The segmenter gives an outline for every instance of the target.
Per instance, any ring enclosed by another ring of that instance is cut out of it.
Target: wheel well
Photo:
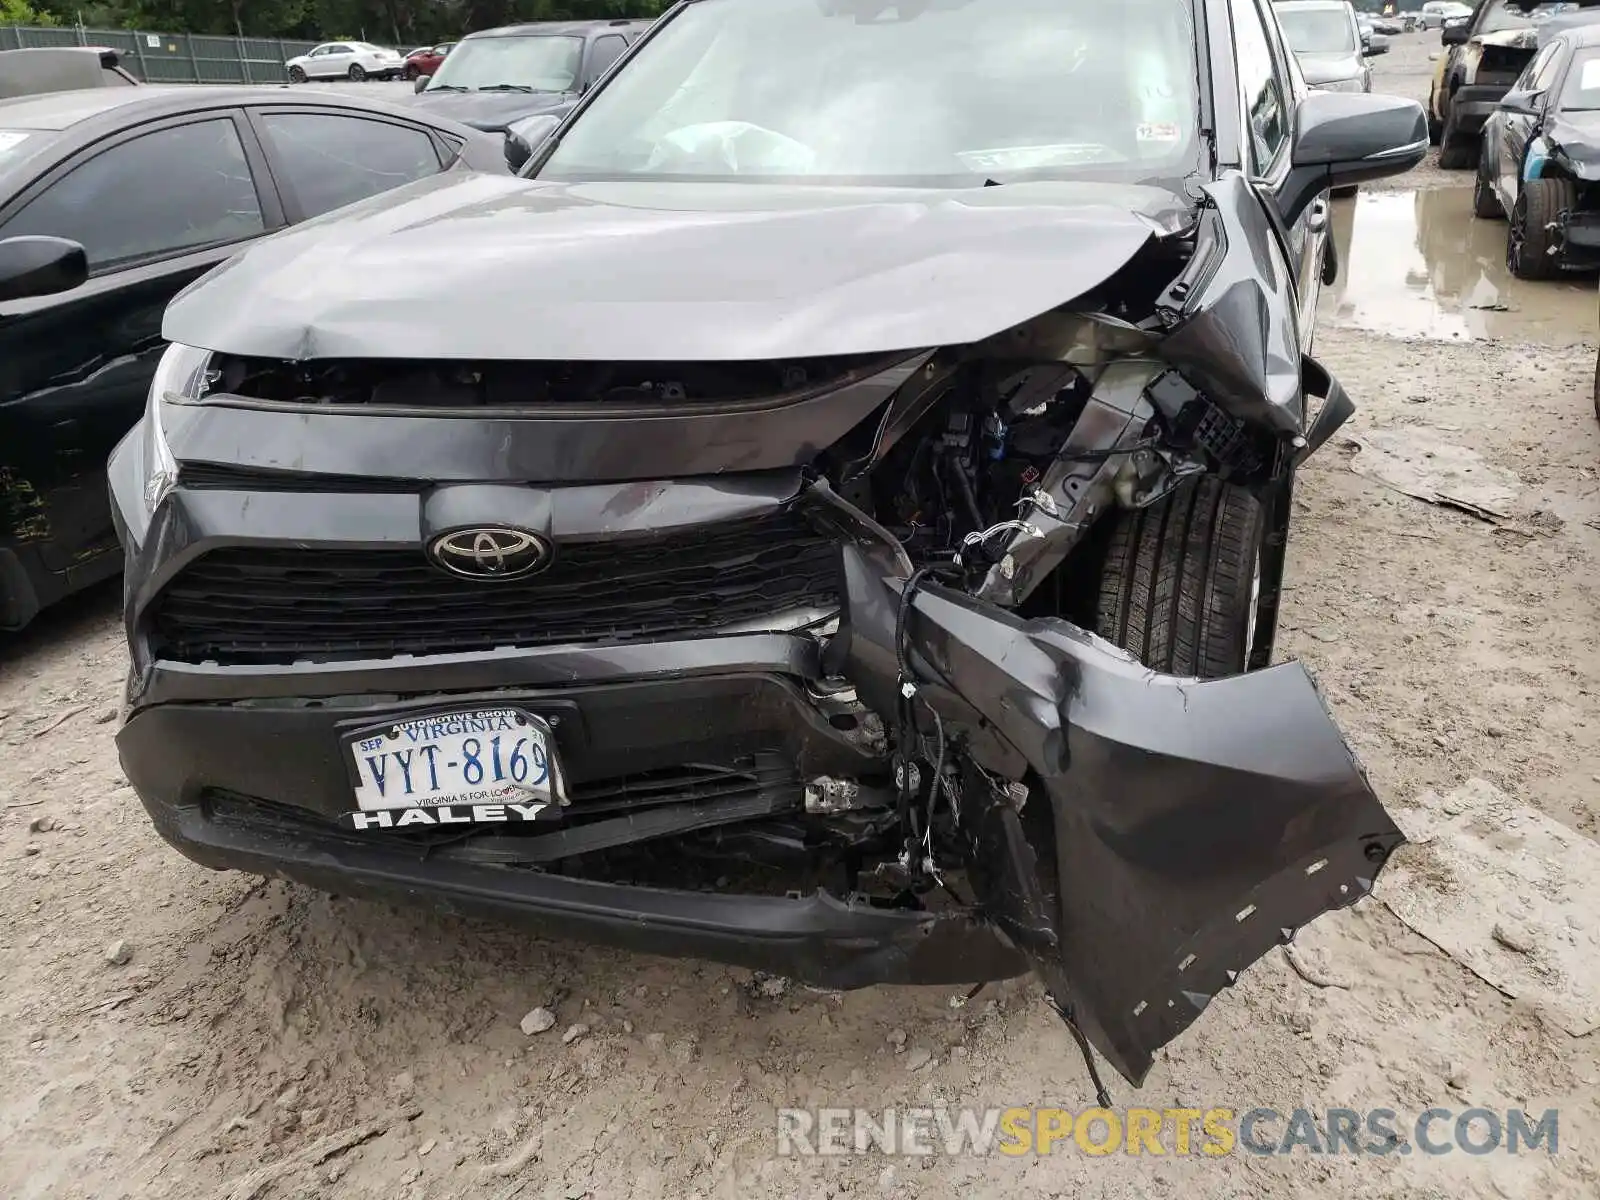
[[[1094,629],[1100,575],[1108,553],[1114,522],[1105,518],[1116,509],[1108,507],[1096,516],[1088,532],[1069,554],[1034,590],[1017,608],[1021,617],[1059,616],[1086,629]]]
[[[1547,158],[1540,172],[1540,178],[1547,179],[1566,179],[1577,185],[1580,181],[1564,165]]]

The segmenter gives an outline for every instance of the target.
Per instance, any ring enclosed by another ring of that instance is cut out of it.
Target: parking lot
[[[1092,1106],[1094,1094],[1078,1052],[1029,979],[989,987],[964,1005],[943,988],[826,993],[725,968],[531,940],[507,928],[332,898],[294,885],[202,871],[160,842],[121,776],[112,740],[125,662],[115,584],[61,605],[0,648],[0,1075],[0,1175],[9,1196],[685,1197],[689,1196],[1088,1197],[1580,1197],[1600,1192],[1600,1038],[1504,983],[1456,942],[1419,936],[1378,896],[1301,931],[1295,959],[1269,954],[1161,1056],[1142,1092],[1113,1081],[1113,1101],[1161,1108],[1560,1109],[1560,1153],[1166,1156],[1069,1152],[1013,1158],[781,1157],[773,1137],[777,1107],[828,1105]],[[1598,305],[1594,278],[1521,284],[1505,271],[1503,226],[1470,217],[1471,174],[1440,171],[1431,160],[1334,208],[1343,272],[1323,296],[1316,351],[1356,398],[1359,414],[1301,476],[1279,653],[1309,664],[1386,805],[1405,825],[1426,793],[1455,794],[1477,779],[1588,840],[1600,838],[1600,440],[1592,397]],[[1438,34],[1408,34],[1375,63],[1375,88],[1424,98]],[[1592,936],[1593,911],[1564,928],[1495,938],[1542,969],[1541,938]],[[1393,869],[1423,876],[1438,863],[1426,843],[1402,850]],[[531,1035],[519,1023],[542,1006],[556,1021]],[[1424,486],[1443,467],[1454,469],[1452,489]],[[1517,887],[1487,874],[1455,885]]]

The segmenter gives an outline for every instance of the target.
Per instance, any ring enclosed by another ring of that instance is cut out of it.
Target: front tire
[[[351,82],[361,82],[365,80],[367,76],[367,71],[359,64],[351,64],[348,71],[348,77]]]
[[[1507,242],[1507,266],[1515,277],[1528,280],[1552,279],[1560,275],[1562,269],[1558,232],[1551,228],[1562,212],[1575,208],[1576,190],[1570,179],[1545,178],[1524,181],[1509,220]]]
[[[1502,219],[1505,215],[1503,208],[1495,192],[1493,184],[1493,167],[1489,162],[1488,142],[1486,138],[1480,154],[1473,195],[1473,211],[1475,216],[1482,219]]]
[[[1593,401],[1597,421],[1600,421],[1600,353],[1597,354],[1593,395]]]
[[[1095,619],[1097,633],[1132,653],[1149,668],[1166,673],[1212,678],[1243,673],[1248,666],[1261,594],[1265,514],[1249,491],[1206,475],[1145,509],[1119,511],[1115,516],[1102,567]]]
[[[1459,130],[1452,104],[1441,134],[1439,153],[1439,167],[1448,170],[1460,170],[1469,168],[1474,164],[1478,147],[1475,139]]]
[[[306,83],[308,78],[304,69],[299,66],[293,66],[288,69],[288,77],[290,82],[294,84],[302,84]]]
[[[419,71],[414,65],[407,65],[402,72],[402,78],[408,82],[414,82],[419,75]]]

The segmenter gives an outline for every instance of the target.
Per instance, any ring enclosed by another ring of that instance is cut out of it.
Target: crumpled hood
[[[1539,42],[1539,30],[1535,27],[1526,27],[1476,35],[1472,41],[1484,46],[1496,46],[1527,49],[1531,50],[1536,49]]]
[[[731,361],[871,353],[978,341],[1073,299],[1107,280],[1153,237],[1191,224],[1189,203],[1162,188],[1090,183],[1031,183],[959,190],[877,189],[641,182],[561,184],[486,175],[448,173],[383,194],[258,242],[180,293],[166,311],[162,335],[168,340],[240,355],[293,359],[332,357],[654,361]]]
[[[1552,116],[1542,131],[1552,147],[1584,179],[1600,179],[1600,112],[1566,112]]]
[[[1342,54],[1302,54],[1296,55],[1308,85],[1314,86],[1361,76],[1364,66],[1361,57],[1356,53]]]
[[[426,91],[414,95],[412,104],[431,112],[488,132],[503,132],[510,123],[528,116],[560,111],[572,105],[576,98],[569,94],[505,92],[439,92]]]

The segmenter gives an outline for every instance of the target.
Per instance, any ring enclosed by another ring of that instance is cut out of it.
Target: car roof
[[[1600,44],[1600,24],[1590,24],[1564,29],[1555,36],[1551,41],[1564,41],[1576,47],[1586,47]]]
[[[613,19],[609,20],[581,20],[526,23],[503,26],[468,34],[462,37],[461,41],[510,36],[581,36],[613,30],[624,32],[631,30],[642,30],[651,24],[650,20]]]
[[[10,155],[0,158],[0,199],[7,198],[18,180],[33,178],[41,160],[52,161],[129,127],[161,118],[243,106],[346,110],[355,115],[386,116],[425,126],[462,143],[480,142],[489,136],[449,118],[422,109],[348,94],[286,85],[244,86],[178,85],[87,89],[0,101],[0,128],[56,136],[32,138]]]
[[[358,97],[338,92],[295,88],[285,85],[227,86],[201,85],[148,85],[139,87],[82,89],[0,100],[0,127],[59,132],[68,130],[79,124],[118,110],[135,109],[138,116],[176,114],[195,109],[241,105],[310,104],[403,115],[437,124],[439,119],[418,110],[367,97]]]

